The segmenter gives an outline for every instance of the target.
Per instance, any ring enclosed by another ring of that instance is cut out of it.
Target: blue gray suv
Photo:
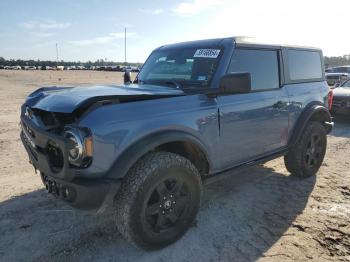
[[[147,249],[153,249],[165,246],[179,239],[186,231],[195,218],[199,208],[203,185],[241,169],[283,156],[288,170],[291,174],[302,178],[315,175],[322,163],[326,150],[327,136],[333,125],[329,111],[332,101],[332,94],[325,80],[322,51],[316,48],[270,45],[250,42],[242,38],[226,38],[188,42],[162,46],[153,51],[132,83],[128,71],[124,75],[125,85],[78,87],[43,87],[30,94],[21,108],[21,139],[35,169],[39,170],[43,183],[48,191],[79,208],[103,210],[108,207],[116,208],[116,225],[121,234],[137,246]]]

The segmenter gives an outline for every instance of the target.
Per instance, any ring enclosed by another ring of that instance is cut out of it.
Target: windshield
[[[350,80],[348,80],[342,84],[341,87],[346,88],[350,88]]]
[[[172,85],[178,88],[195,87],[203,87],[208,86],[216,70],[218,62],[223,51],[218,47],[216,48],[201,49],[197,48],[184,48],[178,49],[158,50],[153,52],[147,60],[138,76],[138,80],[140,84],[148,83],[155,84],[165,84]]]

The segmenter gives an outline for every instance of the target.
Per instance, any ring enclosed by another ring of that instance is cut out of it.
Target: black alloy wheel
[[[326,130],[324,126],[321,122],[310,121],[307,125],[301,137],[297,143],[292,147],[284,158],[284,160],[287,170],[293,175],[298,177],[303,178],[309,177],[316,174],[322,164],[326,152],[327,144],[327,134]]]
[[[309,167],[307,168],[312,168],[320,164],[318,163],[323,160],[321,159],[323,149],[323,145],[320,136],[316,134],[317,135],[312,135],[307,145],[305,155],[305,164]]]
[[[185,182],[178,178],[174,177],[173,179],[168,179],[163,181],[157,185],[155,189],[151,194],[149,198],[146,202],[145,211],[145,216],[146,220],[153,232],[158,233],[164,231],[170,230],[176,227],[181,220],[186,214],[188,210],[190,202],[190,193],[188,187]]]
[[[187,159],[179,155],[168,152],[151,152],[139,160],[130,170],[123,182],[116,197],[116,225],[121,234],[135,246],[145,249],[158,249],[167,246],[183,236],[191,225],[197,214],[199,209],[202,190],[202,183],[200,175],[195,166]]]

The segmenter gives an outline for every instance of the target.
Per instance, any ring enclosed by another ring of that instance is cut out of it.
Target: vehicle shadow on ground
[[[159,251],[148,252],[134,248],[116,232],[113,225],[114,217],[112,211],[99,215],[72,209],[67,205],[47,195],[44,190],[35,191],[0,203],[0,261],[24,260],[29,261],[62,261],[81,260],[118,261],[254,261],[261,257],[277,240],[281,238],[287,229],[292,226],[295,219],[304,209],[315,183],[315,177],[302,180],[282,174],[264,166],[258,166],[245,171],[205,187],[201,209],[196,222],[183,238],[172,245]]]
[[[345,137],[349,138],[350,136],[350,117],[340,116],[337,115],[332,117],[334,117],[334,122],[335,124],[333,129],[331,133],[331,135],[338,137]]]

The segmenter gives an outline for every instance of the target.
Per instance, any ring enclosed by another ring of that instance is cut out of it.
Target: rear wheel
[[[163,247],[172,243],[181,237],[187,230],[195,218],[199,208],[202,187],[200,175],[192,163],[187,159],[175,154],[166,152],[153,152],[140,159],[130,171],[122,185],[116,200],[116,207],[117,211],[116,220],[117,227],[123,236],[135,245],[147,249],[155,249]]]
[[[320,167],[323,161],[325,155],[327,144],[327,135],[325,128],[321,123],[317,122],[311,121],[307,126],[301,138],[296,145],[292,147],[284,159],[287,170],[293,175],[300,177],[308,177],[316,174]]]

